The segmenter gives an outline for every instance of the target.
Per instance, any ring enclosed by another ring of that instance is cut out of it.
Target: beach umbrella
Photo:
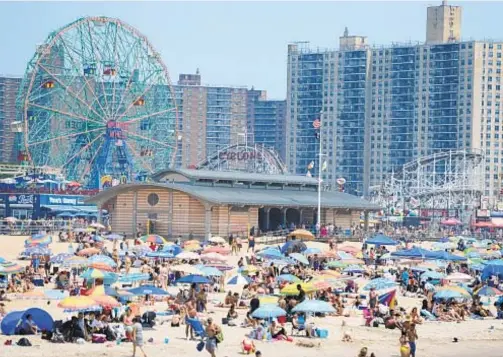
[[[297,283],[301,281],[299,278],[294,275],[290,274],[280,274],[276,279],[281,282]]]
[[[443,299],[462,298],[469,298],[470,296],[469,292],[462,288],[458,286],[446,286],[444,287],[438,288],[434,294],[435,298]]]
[[[502,295],[503,293],[499,290],[493,287],[485,286],[476,291],[475,294],[475,295],[482,296],[488,296],[490,297]]]
[[[37,233],[39,234],[35,234],[31,236],[31,239],[34,240],[39,240],[45,238],[47,235],[44,233]]]
[[[209,242],[218,244],[222,244],[226,243],[226,240],[224,238],[217,236],[213,236],[215,237],[210,237],[208,240]]]
[[[8,261],[4,258],[0,257],[0,264],[5,262]]]
[[[210,280],[204,276],[200,275],[196,275],[190,274],[192,275],[188,275],[181,278],[176,281],[177,283],[186,284],[194,284],[192,283],[199,284],[210,284],[212,280]]]
[[[15,274],[24,271],[25,269],[24,267],[16,263],[8,261],[4,261],[4,262],[0,264],[0,275]]]
[[[66,268],[71,268],[84,267],[89,265],[89,263],[87,259],[83,257],[77,256],[73,256],[73,255],[66,259],[62,262],[62,266]]]
[[[102,285],[98,285],[90,290],[87,295],[97,302],[100,306],[108,308],[112,308],[121,306],[121,302],[120,304],[114,297],[106,295],[105,287]]]
[[[427,271],[422,274],[421,273],[420,280],[424,281],[429,279],[436,280],[444,279],[446,275],[435,271]]]
[[[90,263],[89,268],[97,269],[108,272],[113,272],[114,270],[114,268],[104,263],[97,262],[95,263]]]
[[[259,319],[269,319],[287,315],[286,311],[281,308],[278,306],[271,304],[266,304],[262,306],[261,306],[255,310],[252,314],[252,317]]]
[[[145,281],[150,279],[150,274],[146,273],[131,273],[129,274],[123,275],[119,277],[118,282],[121,283],[125,283],[129,284],[141,281]]]
[[[345,273],[353,273],[360,274],[366,272],[366,268],[362,266],[356,265],[351,265],[347,267],[342,271]]]
[[[290,258],[295,260],[300,263],[305,265],[309,265],[309,262],[307,258],[303,255],[299,253],[291,253],[287,256]]]
[[[162,244],[166,244],[167,242],[162,236],[153,234],[148,234],[150,235],[145,235],[141,237],[140,236],[140,240],[146,243]]]
[[[105,236],[105,238],[112,241],[115,240],[122,240],[124,237],[121,235],[116,233],[112,233],[110,234]]]
[[[183,250],[180,246],[174,245],[165,245],[162,250],[162,252],[167,252],[172,254],[175,256],[183,252]]]
[[[260,257],[275,258],[284,258],[284,255],[277,249],[272,248],[268,248],[257,253],[255,254]]]
[[[91,280],[102,279],[105,281],[110,282],[114,282],[118,280],[118,275],[114,273],[100,270],[98,269],[93,268],[89,268],[80,275],[80,277],[87,280]]]
[[[399,243],[387,236],[380,234],[378,234],[373,237],[368,239],[365,241],[367,244],[383,246],[393,245],[397,245]]]
[[[416,247],[415,247],[411,249],[399,250],[391,253],[391,256],[395,258],[405,258],[430,259],[435,259],[436,257],[435,252],[430,251],[422,248]]]
[[[50,244],[51,242],[52,244],[52,237],[50,236],[45,236],[44,238],[38,239],[29,239],[25,240],[25,247],[41,246],[45,246]]]
[[[13,217],[7,217],[3,220],[6,221],[8,223],[13,223],[17,222],[17,218]]]
[[[330,261],[325,265],[329,268],[343,268],[349,266],[347,265],[351,265],[350,263],[342,260],[334,260]]]
[[[282,289],[281,290],[281,294],[291,296],[300,294],[297,288],[297,285],[301,285],[302,289],[307,293],[311,293],[316,291],[317,290],[315,286],[311,283],[292,283],[287,285]]]
[[[73,231],[77,233],[84,233],[88,232],[88,229],[86,228],[74,228]]]
[[[200,242],[197,240],[196,240],[192,239],[194,240],[189,240],[184,242],[183,245],[184,247],[190,245],[200,245]]]
[[[105,286],[104,288],[105,294],[109,296],[123,298],[127,298],[135,295],[133,295],[133,294],[124,289],[113,288],[109,286]]]
[[[459,273],[454,273],[447,276],[445,279],[451,281],[461,282],[466,281],[466,282],[474,280],[475,279],[471,276],[467,274],[461,273],[457,272]]]
[[[317,277],[317,278],[309,282],[316,288],[317,291],[322,290],[324,290],[330,288],[331,286],[330,282],[328,280],[321,277]]]
[[[333,306],[328,303],[324,301],[318,300],[304,300],[304,301],[297,305],[292,309],[292,312],[316,313],[331,313],[335,312],[335,310]]]
[[[55,264],[61,264],[66,260],[74,256],[75,255],[64,253],[60,253],[50,258],[50,263]]]
[[[199,271],[195,266],[188,264],[182,264],[178,265],[175,265],[170,268],[170,270],[175,271],[181,272],[187,274],[198,274],[199,272]]]
[[[185,245],[183,249],[185,250],[183,251],[192,252],[199,251],[203,248],[199,245]]]
[[[294,237],[298,239],[307,240],[314,240],[315,237],[314,237],[313,233],[307,230],[303,229],[297,229],[292,232],[288,234],[288,237]]]
[[[170,259],[175,257],[173,254],[167,251],[156,251],[154,252],[149,252],[145,255],[148,257],[153,258]]]
[[[359,248],[353,246],[347,245],[337,246],[337,250],[342,251],[347,253],[351,253],[355,254],[361,251]]]
[[[286,254],[284,253],[297,252],[302,252],[306,250],[307,248],[306,244],[304,242],[297,240],[290,240],[285,243],[281,248],[281,253]]]
[[[62,212],[56,215],[56,216],[60,218],[71,218],[75,216],[74,213],[70,212]]]
[[[308,248],[302,253],[305,255],[310,255],[321,254],[322,252],[322,250],[318,248]]]
[[[367,291],[373,288],[376,290],[382,290],[396,287],[397,283],[391,280],[384,278],[378,278],[370,281],[367,285],[363,287],[363,290]]]
[[[258,297],[261,306],[263,305],[270,304],[277,305],[278,303],[279,298],[277,296],[271,295],[259,295]]]
[[[182,252],[176,256],[177,259],[184,260],[196,260],[200,259],[200,257],[197,253],[191,252]]]
[[[206,254],[211,253],[215,253],[219,254],[226,255],[230,254],[231,250],[230,249],[226,247],[212,246],[213,247],[208,247],[203,250],[203,253]]]
[[[227,258],[224,256],[218,253],[209,253],[205,254],[202,254],[200,258],[204,261],[214,261],[223,262],[227,261]]]
[[[88,262],[91,263],[100,263],[105,264],[111,267],[116,267],[117,265],[115,261],[110,257],[105,255],[99,254],[98,255],[94,255],[89,258],[88,257]]]
[[[51,250],[44,246],[31,246],[33,247],[26,248],[22,254],[22,255],[26,256],[43,255],[51,255]]]
[[[90,247],[92,248],[87,248],[80,250],[77,254],[80,256],[90,256],[98,254],[101,252],[99,249]]]
[[[170,295],[168,292],[160,288],[156,287],[152,285],[145,285],[134,288],[126,290],[136,296],[154,295],[165,296]]]
[[[197,269],[199,269],[201,273],[201,275],[206,276],[215,276],[219,277],[223,275],[223,274],[221,271],[214,267],[206,266],[198,266]]]
[[[227,285],[244,285],[249,284],[251,280],[248,278],[240,274],[236,274],[236,275],[232,277],[227,281]]]
[[[59,302],[57,306],[64,309],[69,312],[75,311],[92,310],[98,310],[101,308],[97,302],[90,297],[86,296],[70,296],[63,299]]]
[[[254,274],[259,271],[259,268],[257,266],[253,265],[247,265],[238,269],[238,272],[243,273],[245,273],[249,275]]]

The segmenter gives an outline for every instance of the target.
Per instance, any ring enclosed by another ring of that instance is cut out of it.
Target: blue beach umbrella
[[[268,248],[257,253],[256,255],[260,257],[269,258],[283,258],[284,256],[278,249],[270,248]]]
[[[390,288],[396,287],[397,283],[388,279],[384,278],[378,278],[372,280],[366,285],[363,288],[363,290],[367,291],[371,289],[371,288],[375,288],[377,290],[389,289]]]
[[[197,266],[197,267],[201,272],[203,276],[215,276],[219,277],[223,275],[223,273],[219,270],[217,268],[208,266]]]
[[[248,278],[240,274],[238,274],[229,279],[227,282],[228,285],[244,285],[249,284],[251,280]]]
[[[316,313],[331,313],[335,312],[335,311],[334,307],[330,304],[324,301],[318,300],[304,300],[303,302],[295,306],[292,310],[292,312]]]
[[[111,267],[116,267],[117,265],[115,261],[111,258],[109,256],[103,255],[95,255],[88,258],[88,262],[91,264],[92,263],[102,263],[107,265]]]
[[[359,265],[351,265],[347,267],[342,271],[345,273],[355,273],[360,274],[365,272],[366,270],[365,268]]]
[[[308,248],[302,253],[305,255],[309,255],[320,254],[322,252],[321,249],[317,248]]]
[[[302,264],[307,265],[309,265],[309,262],[307,258],[303,255],[299,253],[290,253],[288,257],[297,261]]]
[[[43,255],[49,255],[51,254],[51,250],[44,246],[34,246],[36,247],[32,247],[26,248],[22,254],[26,256]]]
[[[110,234],[105,236],[106,239],[114,241],[112,240],[122,240],[124,237],[121,235],[116,233],[112,233]]]
[[[289,274],[282,274],[277,277],[278,282],[279,281],[283,281],[291,283],[300,282],[301,280],[297,277],[295,275]]]
[[[146,273],[131,273],[126,275],[120,276],[118,282],[123,283],[132,283],[141,281],[145,281],[150,279],[150,275]]]
[[[421,274],[420,279],[421,280],[428,280],[429,278],[433,280],[439,280],[445,278],[445,275],[441,273],[434,271],[428,271]]]
[[[156,287],[152,285],[145,285],[134,288],[126,290],[136,296],[154,295],[158,295],[163,296],[170,295],[168,292],[160,288]]]
[[[147,257],[156,258],[168,259],[176,257],[173,254],[167,251],[156,251],[154,252],[150,252],[146,254]]]
[[[272,304],[266,304],[262,306],[261,306],[255,310],[252,314],[252,317],[259,319],[269,319],[287,315],[286,311],[279,307],[279,306]]]
[[[181,278],[176,281],[177,283],[188,284],[194,284],[192,283],[199,284],[207,284],[211,283],[211,280],[210,280],[204,276],[191,274],[192,275],[188,275]]]

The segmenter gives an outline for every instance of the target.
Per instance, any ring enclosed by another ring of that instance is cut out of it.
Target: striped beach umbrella
[[[162,236],[153,234],[149,234],[141,237],[140,240],[146,243],[162,244],[166,244],[167,242]]]

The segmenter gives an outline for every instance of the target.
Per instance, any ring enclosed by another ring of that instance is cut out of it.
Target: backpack
[[[28,347],[33,345],[31,343],[27,338],[21,338],[17,343],[18,346]]]

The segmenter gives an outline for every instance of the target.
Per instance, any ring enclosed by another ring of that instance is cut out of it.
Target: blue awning
[[[42,208],[45,208],[50,210],[54,212],[77,212],[80,210],[79,209],[72,205],[41,205]]]
[[[95,206],[77,206],[76,208],[80,211],[87,213],[97,213],[98,211],[97,207]]]

